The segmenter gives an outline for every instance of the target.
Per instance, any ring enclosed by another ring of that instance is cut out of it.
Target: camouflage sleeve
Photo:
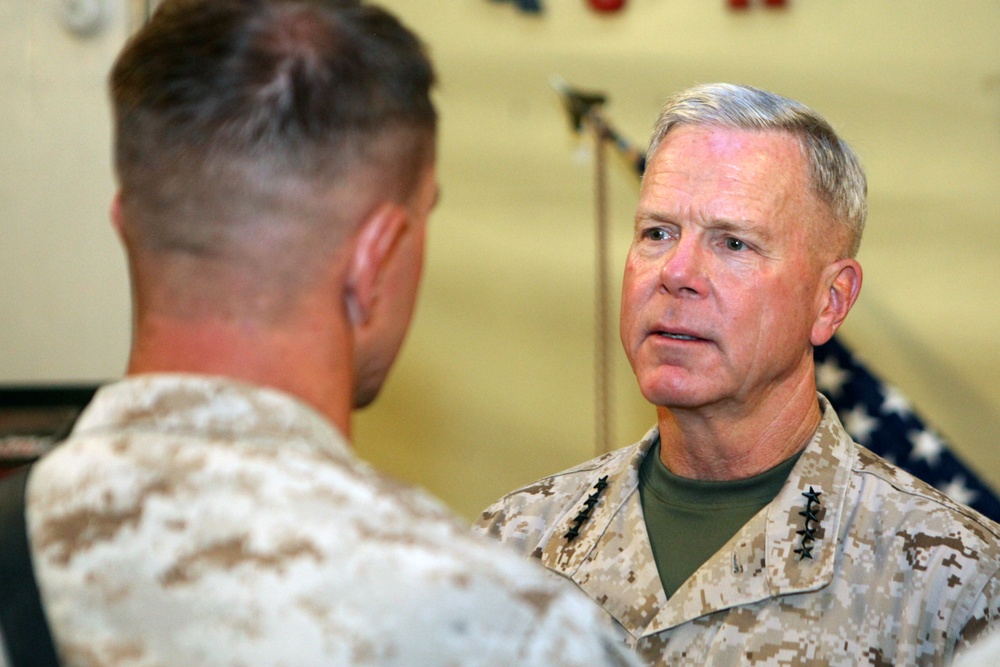
[[[474,521],[471,527],[474,532],[496,540],[500,540],[500,532],[503,521],[504,512],[503,499],[494,503],[482,511]]]
[[[956,647],[956,653],[963,651],[973,645],[981,638],[989,634],[1000,631],[1000,570],[996,570],[989,579],[973,603],[968,619],[960,630]]]
[[[511,493],[486,508],[472,525],[474,531],[505,544],[524,556],[534,555],[537,548],[549,539],[551,533],[560,520],[588,490],[591,475],[577,477],[573,476],[562,476],[558,483],[554,478],[547,478]]]
[[[545,635],[557,634],[565,639],[565,643],[545,644],[544,652],[521,664],[554,665],[578,664],[570,654],[584,646],[592,646],[592,640],[584,637],[596,637],[603,648],[603,659],[598,663],[619,667],[638,667],[643,664],[627,645],[624,634],[599,607],[560,576],[546,571],[549,579],[564,592],[559,603],[551,608],[540,625],[552,624],[555,629]],[[530,493],[514,492],[485,509],[473,524],[473,531],[500,542],[505,546],[526,557],[532,556],[547,534],[547,527],[551,520],[546,511],[552,507],[542,503],[537,506],[529,501],[533,497]]]
[[[524,557],[537,556],[547,531],[548,522],[545,518],[535,515],[517,503],[512,503],[509,497],[496,503],[483,511],[472,527],[473,531],[500,542],[507,548]]]
[[[549,613],[540,616],[532,633],[537,639],[527,641],[528,653],[517,663],[523,667],[591,667],[598,665],[613,667],[639,667],[643,664],[627,645],[619,630],[611,625],[593,602],[575,591],[567,589],[560,601],[558,609],[551,609]]]
[[[986,636],[980,638],[967,650],[960,651],[953,663],[953,667],[996,667],[997,657],[1000,653],[1000,631],[993,630]]]
[[[516,519],[522,512],[512,507],[511,499],[516,496],[508,496],[499,500],[483,510],[473,524],[473,530],[492,539],[518,547],[523,546],[524,540],[531,539],[526,525]]]

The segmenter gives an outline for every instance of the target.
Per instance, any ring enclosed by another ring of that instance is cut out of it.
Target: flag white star
[[[947,484],[939,488],[940,491],[955,501],[969,506],[977,498],[977,492],[967,487],[963,476],[958,475]]]
[[[817,386],[821,392],[830,397],[834,398],[839,396],[850,375],[849,371],[841,368],[833,358],[829,358],[820,364],[816,369],[816,376]]]
[[[859,404],[842,416],[844,426],[850,434],[857,442],[867,445],[871,442],[871,434],[877,428],[879,421],[874,418],[864,409],[863,405]]]
[[[908,399],[895,387],[890,385],[885,385],[883,388],[884,399],[881,408],[885,414],[895,413],[902,417],[908,416],[911,412],[911,406]]]
[[[928,429],[909,433],[909,438],[913,446],[913,450],[911,453],[911,459],[924,459],[932,467],[937,465],[940,455],[944,448],[944,442],[935,434]]]

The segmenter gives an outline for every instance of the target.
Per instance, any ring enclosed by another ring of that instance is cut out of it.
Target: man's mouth
[[[655,334],[659,337],[667,338],[672,340],[697,342],[707,340],[701,337],[686,333],[670,331],[656,331]]]
[[[677,340],[681,340],[694,341],[699,339],[693,336],[682,334],[673,333],[667,332],[659,332],[659,335],[665,337]]]

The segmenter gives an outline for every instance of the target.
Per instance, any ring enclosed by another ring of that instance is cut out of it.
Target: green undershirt
[[[713,555],[753,517],[777,495],[798,459],[801,452],[768,471],[747,479],[732,481],[707,481],[684,478],[671,473],[660,459],[660,447],[658,441],[644,459],[639,476],[639,491],[645,522],[658,572],[668,599],[704,563]]]

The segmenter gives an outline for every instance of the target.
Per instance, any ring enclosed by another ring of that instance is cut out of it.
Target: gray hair
[[[867,214],[867,182],[863,168],[856,154],[836,133],[830,124],[816,112],[801,103],[772,93],[747,86],[724,83],[697,85],[675,94],[665,102],[656,124],[647,154],[647,163],[656,149],[670,131],[681,125],[705,125],[752,131],[771,130],[789,132],[798,138],[809,166],[814,191],[821,201],[828,205],[836,220],[844,229],[847,239],[844,256],[855,257],[859,248]]]

